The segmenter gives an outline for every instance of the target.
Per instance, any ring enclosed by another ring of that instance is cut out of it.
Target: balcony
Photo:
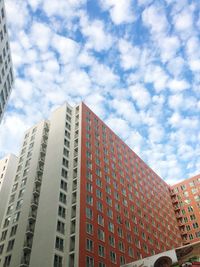
[[[41,166],[38,166],[37,171],[39,174],[42,174],[44,169],[43,166],[39,165]]]
[[[29,236],[33,236],[34,232],[34,224],[29,224],[27,227],[26,231],[26,235]]]
[[[33,195],[35,196],[39,196],[40,192],[40,188],[39,187],[35,187],[33,190]]]
[[[176,196],[176,194],[173,189],[171,190],[170,191],[170,195],[173,196],[171,197]]]
[[[41,175],[37,175],[37,178],[36,176],[35,181],[36,185],[40,185],[41,184],[42,176]]]
[[[38,207],[39,202],[38,198],[33,198],[31,201],[31,206],[34,210],[35,209]]]
[[[179,231],[181,232],[181,236],[184,237],[182,236],[187,236],[187,232],[188,231],[184,230]]]
[[[182,218],[182,214],[180,213],[176,213],[176,218],[178,219]]]
[[[23,250],[26,251],[30,251],[32,247],[32,242],[29,240],[27,240],[24,244]]]
[[[174,209],[175,211],[180,210],[180,205],[178,204],[176,205],[174,205]]]
[[[30,215],[28,217],[29,221],[31,221],[32,222],[36,220],[37,213],[32,211],[28,214]]]
[[[172,200],[172,202],[173,204],[178,203],[178,198],[177,197],[173,197]]]

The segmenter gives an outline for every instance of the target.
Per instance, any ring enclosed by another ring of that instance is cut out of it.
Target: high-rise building
[[[169,192],[169,186],[146,164],[108,127],[83,103],[82,103],[73,108],[66,104],[54,111],[48,121],[43,121],[28,130],[25,134],[15,177],[10,190],[0,230],[0,266],[41,267],[83,266],[90,267],[117,266],[170,249],[181,245],[181,238]]]
[[[18,159],[15,155],[11,154],[10,154],[1,159],[0,162],[0,225],[2,220],[2,219],[5,209],[5,205],[7,204],[9,193],[10,188],[14,178],[16,170]]]
[[[4,0],[0,1],[0,122],[1,122],[6,106],[8,99],[10,95],[13,82],[13,70],[11,56],[9,42],[8,31],[6,21],[5,8],[4,4]]]
[[[195,175],[197,176],[192,177],[172,186],[171,189],[171,195],[174,208],[177,219],[181,234],[184,245],[185,244],[196,242],[200,240],[200,175]]]

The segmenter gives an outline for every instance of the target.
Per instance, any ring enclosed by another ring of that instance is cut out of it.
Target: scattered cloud
[[[199,154],[200,124],[199,120],[200,104],[199,90],[200,82],[200,55],[199,20],[200,4],[194,0],[189,1],[167,0],[160,1],[150,0],[130,0],[101,0],[97,1],[75,0],[61,0],[57,1],[45,0],[26,0],[22,1],[12,0],[6,0],[6,6],[13,63],[15,72],[15,83],[6,113],[0,127],[0,137],[1,157],[10,152],[18,153],[24,131],[31,126],[44,118],[48,118],[53,109],[67,101],[73,105],[83,100],[96,113],[162,177],[172,183],[197,173],[200,167]]]

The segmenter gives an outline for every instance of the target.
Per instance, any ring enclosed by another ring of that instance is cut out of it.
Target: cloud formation
[[[11,152],[18,153],[24,131],[32,125],[44,118],[48,118],[53,109],[67,101],[73,105],[83,100],[129,145],[162,177],[172,183],[190,176],[199,172],[200,163],[199,159],[200,149],[200,123],[199,119],[200,105],[200,96],[199,92],[200,84],[200,48],[199,26],[200,2],[193,0],[185,0],[181,1],[163,0],[159,1],[151,0],[99,0],[95,1],[83,0],[61,0],[57,1],[45,0],[7,0],[6,5],[13,62],[15,71],[15,84],[7,110],[0,128],[0,156]]]

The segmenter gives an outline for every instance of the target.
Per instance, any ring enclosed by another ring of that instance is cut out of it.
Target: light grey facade
[[[0,2],[0,122],[1,122],[7,103],[11,92],[13,81],[13,70],[9,42],[8,31],[6,21],[6,20],[4,1],[2,0]]]
[[[5,208],[7,204],[9,194],[11,186],[11,185],[13,182],[16,170],[18,159],[15,155],[11,154],[10,154],[1,159],[0,162],[0,225],[5,212]]]
[[[81,104],[73,108],[66,103],[52,113],[48,121],[43,121],[28,130],[25,134],[17,168],[16,175],[10,190],[8,202],[1,226],[0,231],[0,267],[45,267],[78,266],[78,252],[79,240],[78,230],[79,226],[79,192],[78,177],[80,170],[80,142],[76,141],[81,137],[81,130],[79,113],[81,109]]]

